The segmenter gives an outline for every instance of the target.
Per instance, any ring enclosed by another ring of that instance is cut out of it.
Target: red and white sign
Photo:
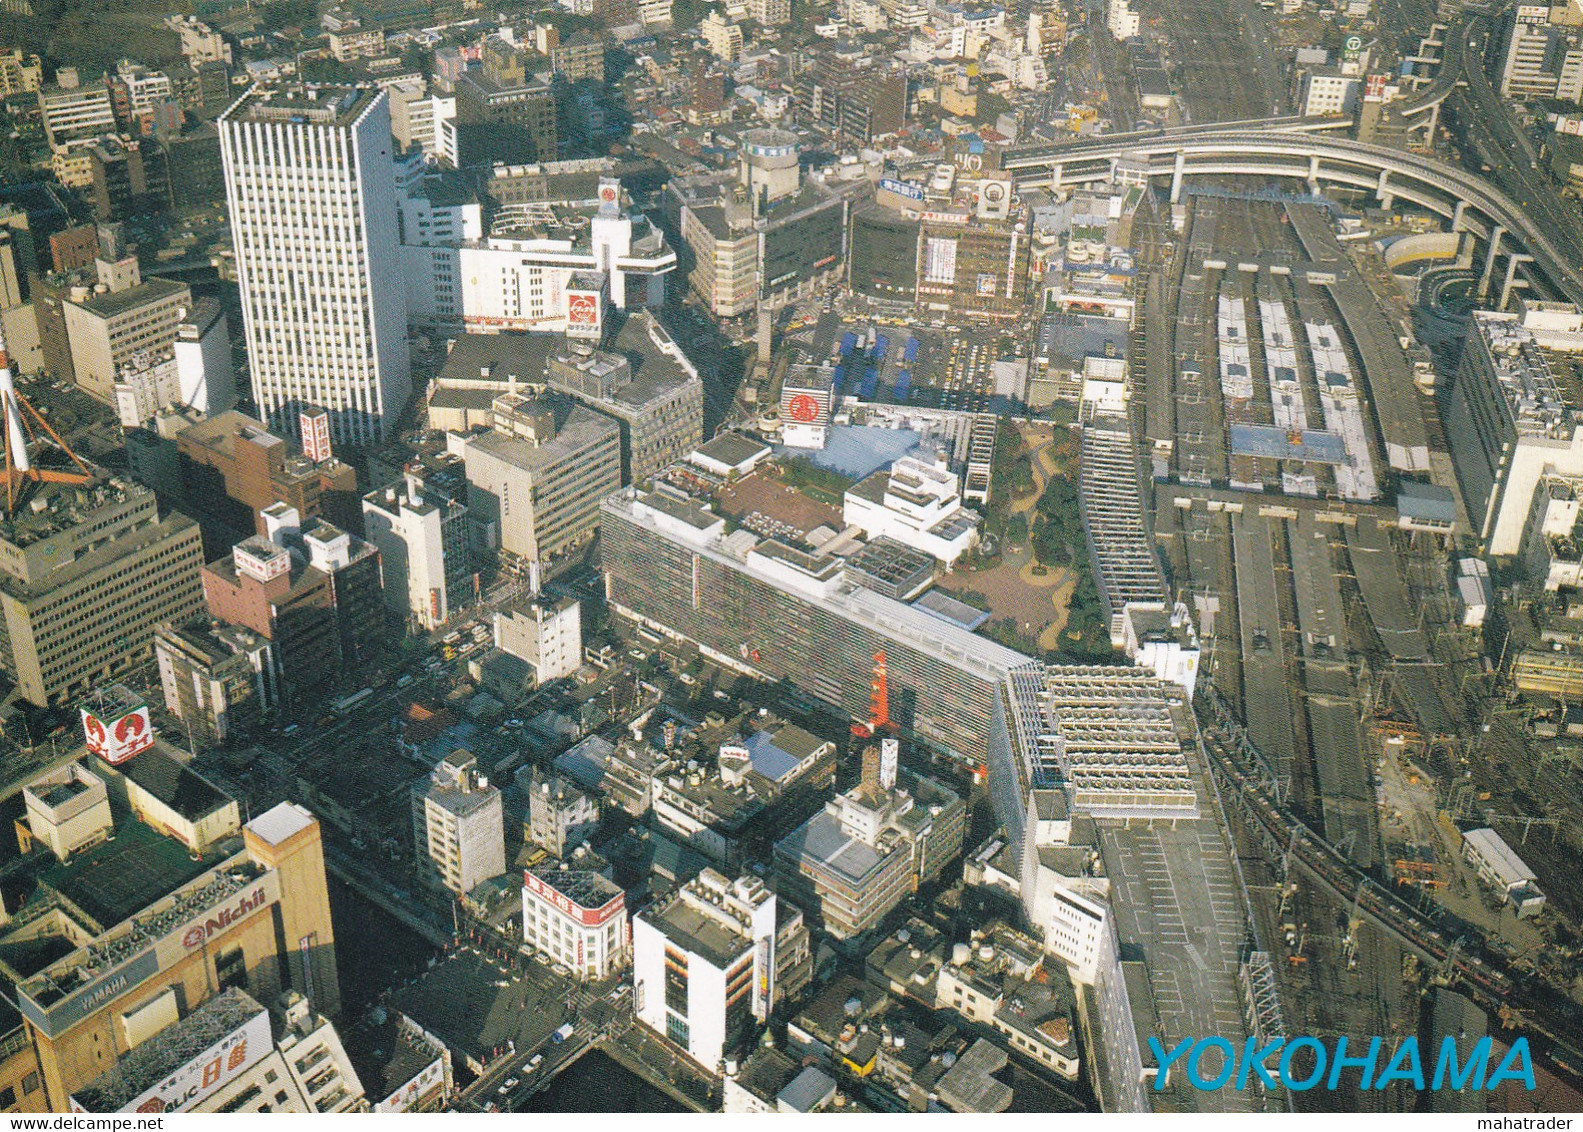
[[[603,905],[594,909],[584,908],[530,872],[526,872],[524,878],[525,891],[541,901],[553,907],[569,918],[575,919],[585,927],[599,927],[624,910],[624,895],[618,893]]]
[[[86,745],[94,753],[113,765],[122,764],[153,745],[154,735],[147,707],[140,704],[128,711],[112,718],[104,718],[84,707],[81,711]]]
[[[443,1058],[436,1058],[410,1080],[376,1105],[375,1112],[399,1113],[407,1111],[444,1087],[445,1069]]]
[[[181,936],[182,947],[189,950],[199,947],[215,936],[238,924],[267,903],[268,897],[265,888],[261,886],[237,898],[235,902],[202,921],[193,923]]]
[[[599,293],[594,291],[568,289],[566,292],[567,334],[596,337],[600,334],[601,318],[601,301]]]
[[[164,1079],[123,1106],[119,1111],[145,1113],[185,1112],[189,1110],[233,1080],[268,1054],[273,1048],[268,1011],[260,1011]],[[71,1100],[73,1111],[90,1112],[74,1095]]]
[[[300,430],[304,454],[315,463],[321,463],[331,458],[332,454],[328,413],[322,409],[316,408],[303,411],[300,415]]]
[[[798,394],[790,398],[786,412],[788,419],[800,423],[811,423],[819,419],[821,412],[820,405],[816,398],[808,394]]]

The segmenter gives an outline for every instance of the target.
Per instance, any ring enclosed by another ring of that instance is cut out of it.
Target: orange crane
[[[867,721],[854,722],[850,731],[854,737],[866,739],[871,738],[881,731],[889,728],[891,722],[888,712],[888,688],[885,651],[881,650],[874,654],[873,672],[871,680],[871,696],[869,717]]]
[[[30,403],[16,390],[3,336],[0,334],[0,410],[4,416],[4,472],[7,514],[14,512],[26,483],[86,484],[93,481],[93,474]],[[24,409],[60,450],[66,453],[80,471],[72,471],[35,467],[29,451],[29,441],[37,441],[37,435],[22,413]]]

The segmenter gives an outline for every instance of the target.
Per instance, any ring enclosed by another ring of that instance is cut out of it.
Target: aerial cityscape
[[[1446,1114],[1489,1128],[1565,1128],[1583,1107],[1583,3],[1494,0],[0,0],[0,1121],[51,1113],[687,1113]]]

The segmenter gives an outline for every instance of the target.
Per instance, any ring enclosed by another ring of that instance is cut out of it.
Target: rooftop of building
[[[117,1112],[260,1014],[266,1009],[242,989],[229,986],[185,1016],[119,1057],[110,1069],[84,1087],[73,1091],[72,1099],[89,1112]],[[261,1056],[263,1051],[250,1051],[250,1056]]]
[[[697,878],[641,913],[640,917],[661,931],[668,939],[707,959],[722,970],[740,957],[752,943],[746,928],[733,914],[720,907],[722,892],[727,900],[739,900],[745,894],[757,900],[774,898],[756,879],[748,878],[733,882],[711,868],[705,868]]]
[[[722,778],[717,765],[707,765],[694,761],[684,766],[677,766],[655,784],[657,795],[662,791],[670,796],[674,805],[678,798],[694,817],[704,821],[717,831],[729,833],[739,830],[763,810],[766,804],[750,784],[728,785]]]
[[[17,505],[8,513],[0,513],[0,539],[20,549],[87,523],[102,507],[123,504],[141,497],[151,497],[152,493],[140,484],[112,476],[100,475],[88,484],[77,484],[42,482],[25,486]]]
[[[480,1060],[490,1058],[494,1050],[522,1037],[533,1017],[561,1007],[559,1003],[543,1002],[532,981],[507,978],[503,970],[475,951],[462,948],[434,966],[394,994],[394,1008],[445,1044],[456,1055]]]
[[[215,846],[205,857],[195,860],[185,844],[125,815],[118,815],[115,838],[76,853],[69,861],[53,865],[39,875],[40,887],[47,892],[60,894],[90,918],[101,932],[129,918],[161,897],[181,887],[235,852],[235,841]]]
[[[639,504],[686,523],[697,534],[685,537],[703,553],[739,571],[755,576],[780,589],[802,593],[847,619],[883,627],[888,634],[964,670],[1001,677],[1008,671],[1033,664],[1032,658],[969,631],[956,624],[862,586],[853,579],[842,577],[843,561],[836,556],[817,556],[771,539],[762,540],[715,509],[707,492],[689,493],[668,482],[660,489],[631,488],[605,498],[603,509],[623,516],[639,525],[661,531],[660,525],[637,509]],[[755,557],[773,558],[789,567],[790,579],[783,573],[768,574]],[[736,484],[758,479],[760,470]],[[795,580],[797,574],[807,577],[804,585]]]
[[[470,84],[487,96],[507,96],[525,92],[549,94],[552,85],[531,71],[526,71],[522,82],[508,85],[499,83],[493,80],[480,69],[474,68],[464,71],[457,81],[459,86],[464,83]]]
[[[284,606],[326,584],[329,576],[300,557],[259,536],[252,536],[237,547],[245,554],[255,547],[259,550],[272,547],[289,561],[288,574],[289,585],[285,593],[275,600],[275,604]],[[238,568],[235,552],[202,567],[205,573],[232,586],[242,587],[245,581],[262,585]]]
[[[189,287],[184,283],[157,277],[149,277],[137,285],[116,290],[93,291],[84,299],[72,304],[98,317],[108,319],[189,293]]]
[[[632,382],[615,393],[617,399],[636,406],[645,405],[681,386],[699,382],[698,375],[679,346],[651,311],[635,311],[622,319],[609,347],[611,351],[626,358],[632,370]]]
[[[101,776],[118,775],[133,783],[188,822],[197,822],[234,803],[233,799],[216,785],[182,761],[163,739],[156,738],[154,745],[127,762],[114,766],[95,759],[93,769]]]
[[[696,449],[697,453],[729,467],[737,467],[766,451],[768,446],[761,441],[749,437],[739,432],[730,431],[721,433]]]
[[[222,121],[266,122],[299,125],[319,125],[350,126],[383,91],[376,87],[311,86],[281,83],[253,88],[224,113]]]
[[[816,867],[835,874],[852,886],[861,886],[876,874],[892,853],[902,846],[896,838],[878,849],[844,830],[839,819],[827,811],[821,811],[776,844],[776,850],[808,866]]]
[[[213,449],[228,454],[232,453],[237,441],[247,441],[267,449],[286,444],[282,438],[270,432],[264,423],[237,410],[228,410],[192,423],[180,433],[182,445]]]
[[[579,908],[593,910],[601,908],[624,895],[622,888],[596,870],[572,866],[546,865],[530,870],[532,875],[567,898]]]
[[[469,448],[475,448],[529,471],[539,470],[587,455],[599,444],[619,436],[619,426],[604,416],[563,396],[545,395],[535,400],[553,412],[555,433],[552,438],[534,443],[514,434],[494,429],[474,435],[468,442]]]

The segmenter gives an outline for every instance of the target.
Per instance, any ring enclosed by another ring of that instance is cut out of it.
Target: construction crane
[[[7,515],[14,512],[28,483],[88,484],[95,476],[58,435],[38,411],[16,390],[4,337],[0,333],[0,409],[4,414],[4,470]],[[69,457],[79,470],[72,471],[35,467],[29,451],[29,441],[37,442],[37,435],[22,413],[24,409],[57,447]]]

